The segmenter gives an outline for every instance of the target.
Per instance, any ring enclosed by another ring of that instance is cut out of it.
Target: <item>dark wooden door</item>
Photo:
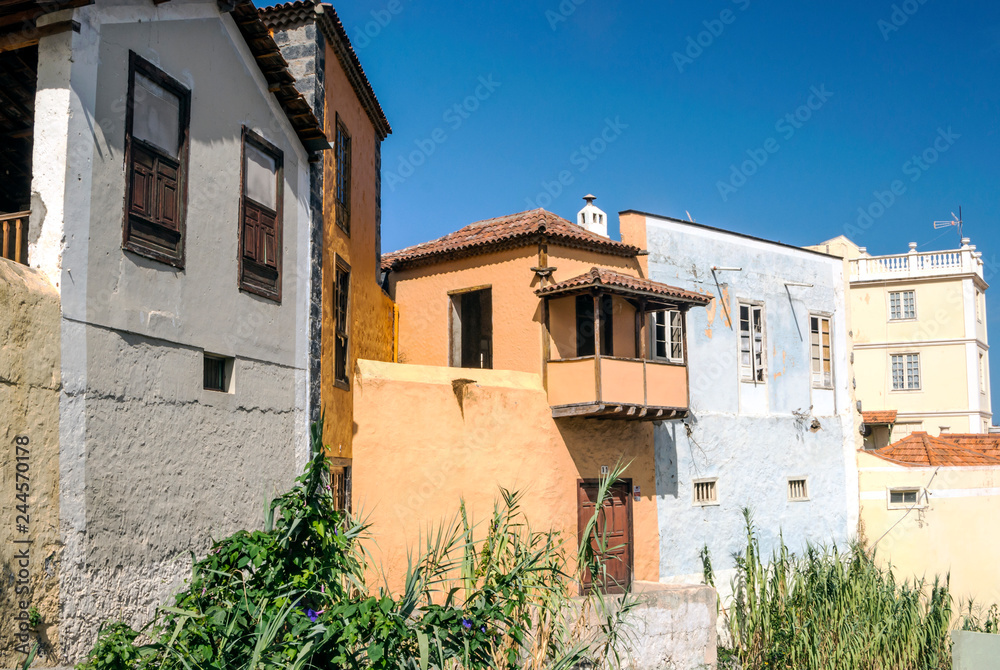
[[[611,486],[597,518],[597,522],[588,540],[598,554],[604,569],[595,578],[588,570],[584,576],[584,590],[588,592],[598,587],[605,593],[624,593],[631,584],[633,571],[633,530],[631,480],[620,480]],[[578,493],[579,535],[583,534],[585,528],[597,509],[599,483],[596,479],[579,482]]]

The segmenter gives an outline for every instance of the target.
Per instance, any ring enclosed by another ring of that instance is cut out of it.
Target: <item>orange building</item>
[[[392,131],[340,20],[331,5],[300,0],[260,10],[300,88],[320,117],[332,147],[312,169],[312,197],[315,210],[322,213],[314,224],[311,269],[315,286],[320,287],[311,298],[310,341],[320,350],[312,352],[309,391],[316,421],[321,410],[324,417],[324,442],[335,465],[334,479],[346,502],[350,499],[351,462],[354,427],[352,381],[357,360],[393,361],[393,303],[380,285],[381,169],[381,142]]]
[[[558,529],[575,545],[580,524],[593,513],[598,479],[621,461],[629,464],[607,503],[610,538],[617,560],[609,561],[610,591],[636,581],[659,581],[660,540],[657,518],[653,422],[685,417],[688,409],[685,327],[687,310],[707,305],[711,298],[645,279],[643,257],[644,231],[623,218],[623,243],[606,237],[606,216],[589,201],[576,224],[541,209],[475,223],[447,236],[382,257],[399,313],[399,365],[359,362],[355,403],[354,503],[368,512],[390,581],[397,584],[406,565],[406,552],[424,527],[454,513],[463,497],[472,516],[489,514],[499,486],[524,492],[522,507],[535,526]]]

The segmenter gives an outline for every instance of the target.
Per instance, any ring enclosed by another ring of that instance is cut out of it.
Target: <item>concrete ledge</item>
[[[1000,635],[961,631],[952,632],[953,648],[953,670],[995,670],[1000,669]]]

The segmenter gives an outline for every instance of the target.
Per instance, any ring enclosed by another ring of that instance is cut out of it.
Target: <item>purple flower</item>
[[[311,609],[306,609],[306,615],[313,623],[317,620],[320,613],[322,612],[317,612]]]
[[[473,625],[471,620],[467,619],[463,619],[462,622],[463,627],[468,630],[471,630],[472,626]]]
[[[486,626],[484,625],[480,628],[481,632],[486,633]]]

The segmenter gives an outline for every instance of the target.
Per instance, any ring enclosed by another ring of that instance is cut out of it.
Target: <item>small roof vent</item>
[[[608,225],[606,213],[595,205],[596,196],[589,194],[583,197],[587,204],[579,211],[577,218],[577,224],[589,231],[603,237],[608,238]]]

